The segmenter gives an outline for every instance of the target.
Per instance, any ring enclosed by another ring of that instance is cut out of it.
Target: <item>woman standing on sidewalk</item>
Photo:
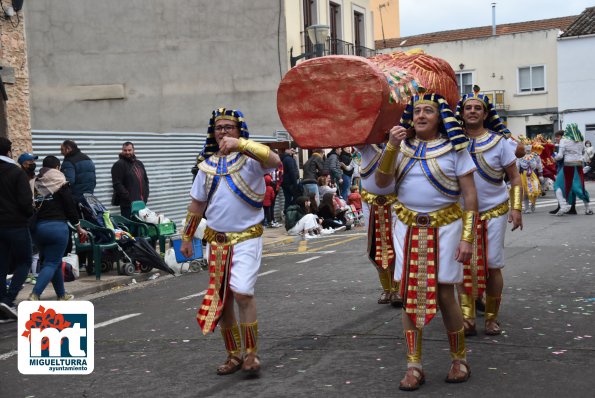
[[[43,166],[35,182],[35,188],[43,196],[35,206],[38,207],[37,220],[33,228],[33,238],[40,251],[40,257],[43,261],[37,280],[29,299],[38,300],[51,280],[58,300],[72,300],[74,296],[65,292],[63,276],[61,267],[62,257],[70,237],[67,221],[76,226],[79,236],[82,240],[88,234],[80,226],[77,209],[71,193],[70,187],[63,174],[59,171],[60,165],[59,159],[53,156],[48,156],[43,161]]]

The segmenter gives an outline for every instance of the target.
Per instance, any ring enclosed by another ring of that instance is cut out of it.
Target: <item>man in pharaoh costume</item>
[[[380,187],[376,184],[374,173],[378,166],[378,162],[382,153],[382,146],[374,144],[355,147],[361,155],[360,173],[362,189],[361,194],[363,202],[362,208],[368,229],[368,243],[367,250],[368,256],[378,272],[381,286],[383,290],[378,300],[379,305],[390,303],[394,306],[402,306],[402,299],[399,293],[399,284],[394,279],[395,255],[392,230],[395,215],[392,208],[397,199],[393,186]]]
[[[382,154],[375,175],[378,187],[395,186],[398,201],[395,206],[396,218],[393,236],[395,247],[395,278],[401,282],[401,293],[404,303],[403,322],[407,351],[407,372],[398,387],[402,390],[416,390],[425,380],[422,364],[422,329],[435,315],[439,305],[449,340],[452,363],[445,382],[454,383],[466,382],[470,376],[470,368],[466,360],[465,339],[462,313],[454,294],[454,287],[463,281],[463,263],[470,260],[475,226],[477,219],[477,199],[473,176],[475,166],[467,149],[468,140],[445,99],[437,93],[428,93],[420,86],[417,94],[412,97],[403,114],[400,124],[390,130],[389,140]],[[464,203],[464,210],[460,207],[459,200],[462,195]]]
[[[475,320],[476,316],[476,301],[486,290],[485,317],[485,334],[490,335],[499,335],[501,331],[497,318],[503,289],[503,279],[501,270],[504,266],[504,240],[507,222],[513,224],[512,231],[522,227],[521,204],[521,180],[517,169],[514,149],[506,140],[510,134],[487,96],[479,93],[479,87],[475,86],[474,92],[463,96],[457,106],[457,115],[462,121],[466,135],[469,139],[468,150],[475,165],[474,180],[477,192],[479,215],[474,238],[471,259],[464,263],[463,285],[459,287],[459,300],[464,318],[465,336],[477,335]],[[510,194],[504,179],[507,175],[511,185]],[[509,208],[509,196],[512,209]]]
[[[271,172],[280,162],[279,157],[266,146],[249,140],[249,132],[242,113],[237,110],[219,108],[213,112],[209,124],[206,143],[199,157],[198,170],[190,194],[192,198],[183,232],[181,252],[189,258],[192,253],[192,238],[203,215],[208,219],[203,238],[207,241],[210,280],[207,292],[197,314],[197,319],[203,334],[212,333],[219,323],[228,356],[226,362],[217,368],[218,375],[231,374],[241,369],[249,375],[257,375],[260,370],[260,361],[257,353],[258,331],[256,303],[254,296],[254,287],[261,262],[262,249],[263,217],[262,207],[265,190],[264,175]],[[233,303],[239,305],[239,328]],[[242,341],[244,354],[242,357]]]
[[[570,204],[575,202],[577,197],[583,201],[585,208],[584,210],[586,215],[592,215],[593,211],[590,207],[590,200],[589,193],[585,188],[584,182],[583,165],[584,139],[576,123],[569,123],[565,128],[563,137],[560,141],[558,153],[554,156],[556,161],[563,161],[563,166],[559,171],[554,186],[560,209],[556,215],[562,216],[569,212],[571,207]]]

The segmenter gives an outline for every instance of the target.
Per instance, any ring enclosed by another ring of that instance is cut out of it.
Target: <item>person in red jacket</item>
[[[266,187],[265,192],[263,203],[264,212],[265,216],[265,227],[273,227],[275,223],[274,218],[274,209],[275,191],[273,187],[273,183],[272,178],[270,174],[265,174],[264,178]]]

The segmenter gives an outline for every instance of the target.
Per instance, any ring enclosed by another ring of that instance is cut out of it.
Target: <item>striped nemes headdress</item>
[[[468,138],[466,137],[462,128],[448,104],[445,98],[438,94],[434,93],[425,93],[425,88],[419,87],[417,95],[412,96],[400,120],[400,125],[408,129],[413,127],[413,112],[415,105],[422,104],[429,104],[437,106],[442,122],[440,129],[440,135],[447,136],[454,148],[458,151],[466,148],[468,144]]]
[[[580,142],[584,140],[584,138],[581,132],[578,127],[578,123],[570,123],[566,125],[566,126],[563,137],[564,138],[577,142]]]
[[[462,118],[463,110],[466,102],[470,100],[477,100],[481,102],[488,115],[484,122],[484,127],[507,138],[511,137],[511,132],[507,129],[499,115],[490,101],[488,96],[480,93],[480,87],[474,84],[473,89],[473,93],[465,94],[458,103],[456,109],[456,116],[464,126],[464,122]]]
[[[249,132],[242,111],[223,108],[218,108],[212,112],[212,115],[209,122],[206,141],[202,151],[198,156],[196,164],[198,164],[208,158],[220,150],[215,138],[215,123],[220,120],[228,120],[236,122],[240,131],[240,137],[248,139],[249,137]]]

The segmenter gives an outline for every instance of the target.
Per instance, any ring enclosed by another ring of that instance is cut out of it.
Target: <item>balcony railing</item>
[[[361,46],[356,46],[352,43],[338,39],[333,39],[329,37],[325,43],[324,55],[353,55],[365,57],[369,57],[377,55],[376,50]],[[314,47],[308,38],[306,32],[301,32],[302,39],[302,43],[306,43],[306,45],[302,45],[302,52],[309,54],[304,58],[309,59],[315,57],[314,51]]]

